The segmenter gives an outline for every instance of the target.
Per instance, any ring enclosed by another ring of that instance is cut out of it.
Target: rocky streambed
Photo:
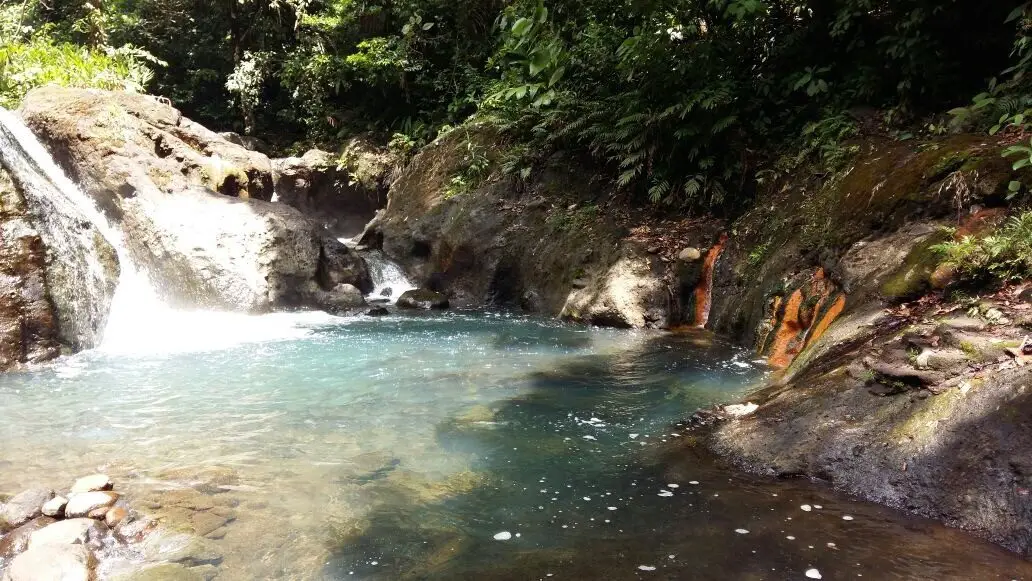
[[[3,581],[90,581],[98,577],[123,581],[167,580],[196,581],[214,579],[222,556],[209,541],[200,536],[171,532],[154,519],[134,509],[106,475],[98,474],[79,478],[68,490],[55,491],[47,488],[29,489],[9,497],[0,506],[0,567]]]

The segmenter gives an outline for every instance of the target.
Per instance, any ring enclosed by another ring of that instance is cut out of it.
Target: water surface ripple
[[[745,352],[702,334],[679,335],[594,329],[511,315],[452,313],[373,320],[297,316],[280,341],[263,332],[199,338],[195,349],[178,337],[173,351],[143,344],[129,350],[85,353],[33,371],[0,376],[0,491],[11,492],[37,482],[61,489],[81,474],[101,470],[112,475],[142,509],[174,528],[209,536],[224,554],[217,579],[797,579],[816,569],[824,579],[1032,579],[1030,564],[960,532],[844,498],[806,482],[774,482],[730,472],[692,450],[693,435],[677,423],[698,407],[737,398],[763,377],[764,369]],[[269,323],[283,328],[282,314]]]

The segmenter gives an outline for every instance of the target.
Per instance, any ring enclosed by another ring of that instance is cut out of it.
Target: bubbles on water
[[[748,534],[749,534],[750,531],[746,529],[742,528],[735,529],[735,531],[738,534],[743,534],[741,535]]]
[[[849,515],[844,515],[843,517],[842,515],[842,520],[847,521],[851,521],[855,518]]]
[[[501,541],[507,541],[512,539],[512,533],[506,531],[502,531],[497,533],[493,536],[494,540]]]
[[[808,512],[812,511],[812,507],[811,506],[807,504],[804,504],[800,506],[800,509],[806,512]]]
[[[655,566],[645,565],[644,565],[639,565],[637,570],[649,572],[657,570]]]
[[[810,579],[814,579],[819,580],[823,578],[819,570],[815,568],[811,568],[805,572],[805,576]]]

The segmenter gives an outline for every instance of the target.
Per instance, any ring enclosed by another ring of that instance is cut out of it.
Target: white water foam
[[[406,275],[400,266],[387,258],[379,251],[369,251],[363,254],[368,266],[374,289],[367,297],[373,301],[380,300],[386,300],[393,305],[404,292],[418,288]]]
[[[107,321],[99,342],[98,351],[108,353],[145,355],[203,351],[223,349],[246,343],[296,339],[311,334],[313,327],[342,321],[323,312],[281,313],[254,315],[244,313],[174,309],[164,301],[148,276],[137,267],[124,242],[123,233],[99,209],[93,199],[82,191],[58,166],[36,137],[17,116],[0,108],[0,124],[10,133],[25,156],[19,169],[25,179],[41,182],[48,181],[55,187],[47,189],[46,196],[62,198],[48,201],[54,204],[71,205],[89,220],[116,251],[120,267],[120,273]],[[91,268],[99,273],[103,269],[91,255]]]

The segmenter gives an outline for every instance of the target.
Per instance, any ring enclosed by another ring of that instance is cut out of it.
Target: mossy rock
[[[418,309],[430,310],[431,309],[446,309],[450,306],[448,298],[439,293],[425,289],[417,289],[405,292],[397,301],[397,306],[401,308]]]
[[[942,261],[942,255],[932,248],[949,240],[949,234],[945,232],[939,232],[929,236],[912,249],[902,265],[895,271],[882,283],[880,293],[887,299],[900,302],[917,298],[923,295],[933,288],[932,278]]]

